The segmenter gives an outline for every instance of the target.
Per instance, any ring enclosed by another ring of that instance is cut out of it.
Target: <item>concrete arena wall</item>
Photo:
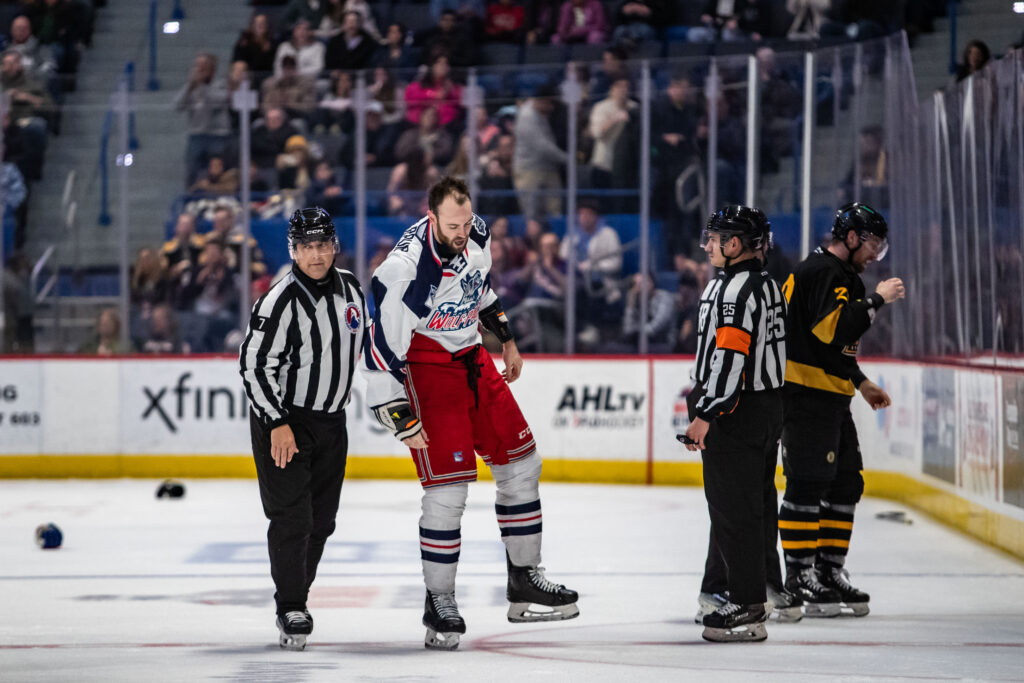
[[[255,471],[249,451],[248,409],[233,357],[92,358],[0,358],[0,477],[253,477]],[[975,537],[1024,558],[1024,372],[920,364],[866,361],[862,368],[892,395],[893,407],[874,414],[858,396],[853,405],[864,457],[867,493],[910,504]],[[701,461],[678,444],[673,437],[687,425],[685,404],[691,359],[628,356],[592,358],[528,357],[523,377],[511,386],[534,432],[545,460],[544,479],[555,481],[701,485]],[[362,378],[357,375],[349,416],[349,478],[416,478],[408,452],[367,414]]]

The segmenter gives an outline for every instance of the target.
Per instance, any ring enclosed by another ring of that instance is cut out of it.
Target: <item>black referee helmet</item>
[[[726,240],[734,236],[740,237],[745,247],[756,251],[769,249],[771,245],[771,226],[764,212],[759,209],[745,206],[732,204],[724,207],[710,216],[701,239],[701,247],[705,246],[710,238],[710,233],[718,233]]]
[[[323,209],[319,207],[310,207],[297,210],[291,216],[287,233],[289,252],[294,260],[294,248],[296,244],[324,241],[329,241],[334,243],[336,250],[339,246],[335,227],[329,214]]]

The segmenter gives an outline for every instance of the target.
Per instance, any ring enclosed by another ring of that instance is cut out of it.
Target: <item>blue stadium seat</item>
[[[604,44],[575,44],[570,47],[570,59],[575,61],[594,62],[600,62],[604,52],[609,46]]]
[[[712,45],[708,43],[693,43],[685,42],[681,43],[671,42],[667,46],[667,56],[670,58],[692,58],[705,57],[710,54]]]
[[[531,45],[524,48],[522,61],[526,64],[557,64],[564,63],[567,57],[567,51],[565,47],[561,45]]]
[[[482,46],[481,51],[482,63],[486,65],[492,65],[501,66],[519,64],[521,53],[520,46],[511,44],[499,43],[489,43]]]
[[[400,22],[408,29],[416,33],[432,28],[436,25],[431,14],[429,4],[408,3],[392,4],[389,21]],[[387,24],[378,24],[383,31]]]

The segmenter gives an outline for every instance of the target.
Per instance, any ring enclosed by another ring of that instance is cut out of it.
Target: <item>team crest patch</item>
[[[361,327],[361,312],[357,304],[351,302],[347,304],[345,311],[345,322],[351,333],[355,334]]]
[[[464,460],[463,453],[462,451],[457,451],[453,452],[453,457],[456,462],[461,462]]]

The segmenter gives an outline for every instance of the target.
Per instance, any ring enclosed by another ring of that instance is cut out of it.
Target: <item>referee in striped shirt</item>
[[[772,526],[772,547],[775,539],[776,494],[774,484],[778,443],[782,427],[782,401],[780,389],[784,380],[786,356],[785,338],[786,302],[779,287],[762,268],[770,243],[770,225],[761,210],[732,204],[711,216],[701,241],[712,265],[722,270],[707,286],[700,298],[695,383],[688,400],[691,423],[682,439],[690,451],[702,450],[704,484],[711,522],[709,557],[719,557],[726,570],[728,599],[703,617],[705,639],[716,641],[756,641],[765,639],[766,601],[765,530]]]
[[[269,524],[268,543],[281,648],[303,649],[314,624],[305,604],[327,539],[333,532],[345,470],[348,446],[345,410],[351,392],[353,376],[362,349],[367,318],[363,293],[353,273],[333,267],[334,258],[339,246],[331,216],[321,208],[296,210],[289,222],[288,237],[289,252],[294,261],[291,271],[255,303],[240,354],[240,370],[251,406],[250,431],[262,502]]]

